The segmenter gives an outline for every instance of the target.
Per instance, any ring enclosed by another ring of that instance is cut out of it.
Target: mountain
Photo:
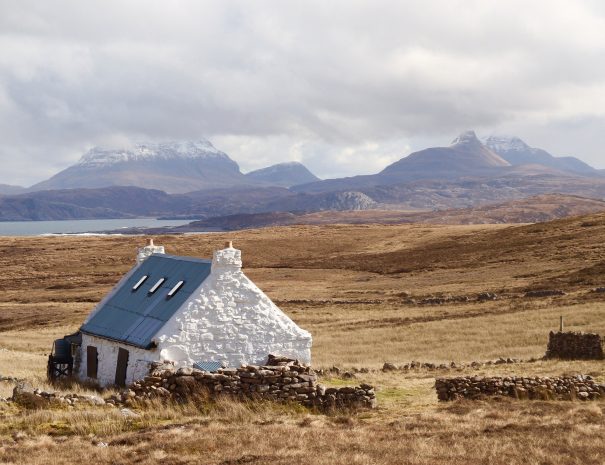
[[[14,196],[1,196],[0,220],[17,219],[68,219],[78,217],[89,218],[98,209],[99,217],[146,216],[204,219],[220,216],[280,212],[291,213],[379,209],[400,210],[443,210],[480,207],[484,205],[513,201],[539,195],[556,193],[598,199],[605,199],[605,175],[591,176],[538,163],[544,159],[544,155],[530,148],[533,158],[508,161],[480,142],[472,130],[459,135],[448,147],[427,148],[403,158],[376,174],[298,184],[288,188],[271,185],[277,183],[289,184],[295,180],[284,181],[292,173],[309,175],[302,165],[279,165],[243,175],[234,161],[207,142],[140,145],[128,150],[93,149],[77,164],[38,186],[53,184],[73,186],[79,183],[91,186],[112,183],[113,186],[40,190]],[[523,142],[491,139],[489,144],[500,152],[520,154]],[[162,185],[162,190],[120,185],[134,183],[145,185]],[[560,160],[548,155],[547,161]],[[515,164],[524,161],[533,164]]]
[[[323,192],[337,190],[359,190],[365,188],[382,185],[391,185],[427,179],[441,179],[445,180],[470,176],[483,176],[495,174],[512,165],[481,143],[473,131],[465,131],[453,140],[449,147],[438,147],[425,149],[411,154],[388,166],[378,174],[327,180],[293,187],[294,190],[304,192]]]
[[[11,195],[18,194],[25,191],[27,189],[26,188],[19,186],[4,184],[0,184],[0,195]]]
[[[493,135],[485,139],[485,145],[491,150],[513,165],[537,164],[563,171],[582,174],[596,174],[597,170],[584,162],[574,157],[556,157],[542,149],[531,147],[518,137],[513,137]]]
[[[197,190],[250,184],[250,179],[245,177],[240,171],[238,164],[216,148],[207,139],[194,142],[172,142],[136,145],[130,148],[114,149],[94,147],[82,157],[78,163],[60,172],[48,180],[35,185],[30,189],[35,191],[55,189],[94,188],[113,186],[134,186],[151,189],[158,189],[170,193],[180,193]]]
[[[281,187],[290,187],[296,185],[318,181],[321,180],[317,177],[302,164],[298,162],[289,162],[287,163],[281,163],[247,173],[246,177],[255,181]]]
[[[402,175],[407,178],[412,177],[416,179],[439,177],[450,178],[485,172],[499,168],[510,166],[509,163],[480,142],[473,131],[466,131],[455,138],[449,147],[430,148],[416,152],[388,166],[379,174],[383,176],[393,176]]]

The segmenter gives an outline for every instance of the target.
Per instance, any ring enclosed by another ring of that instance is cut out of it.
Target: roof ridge
[[[149,256],[151,257],[166,258],[175,260],[195,262],[202,263],[212,263],[212,259],[194,257],[190,256],[180,256],[171,254],[159,253],[155,253]]]

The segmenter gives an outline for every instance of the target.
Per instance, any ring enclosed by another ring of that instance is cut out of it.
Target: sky
[[[504,134],[517,136],[556,155],[574,155],[599,168],[605,167],[605,3],[599,0],[422,0],[334,0],[212,1],[196,0],[0,1],[0,183],[29,186],[76,162],[85,151],[96,145],[118,147],[132,142],[207,138],[237,161],[244,172],[283,161],[301,161],[322,178],[373,173],[417,149],[447,145],[461,130],[474,129],[479,135]]]

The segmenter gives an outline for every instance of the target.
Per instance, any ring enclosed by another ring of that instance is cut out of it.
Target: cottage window
[[[184,281],[180,281],[169,291],[168,296],[169,298],[176,294],[180,288],[181,288],[184,283]]]
[[[96,346],[87,346],[87,377],[95,379],[97,378],[98,368],[98,352]]]
[[[164,283],[165,279],[166,278],[160,278],[149,291],[149,294],[152,294]]]
[[[141,277],[139,281],[133,286],[132,290],[134,291],[138,290],[139,287],[147,280],[148,276],[147,275],[143,275],[145,276]]]

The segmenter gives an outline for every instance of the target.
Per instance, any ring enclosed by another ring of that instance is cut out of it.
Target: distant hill
[[[78,163],[58,173],[46,181],[34,185],[29,189],[34,191],[56,189],[91,188],[114,186],[133,186],[151,189],[158,189],[170,193],[177,193],[230,186],[238,186],[250,184],[250,180],[241,173],[238,164],[216,148],[207,139],[194,142],[175,142],[142,144],[129,148],[117,149],[93,148],[82,157]]]
[[[289,162],[287,163],[281,163],[247,173],[246,177],[260,183],[265,183],[276,186],[285,187],[290,187],[296,185],[319,181],[320,179],[311,172],[302,164],[298,162]]]
[[[159,215],[177,209],[187,212],[191,202],[187,199],[171,196],[161,191],[130,187],[109,187],[94,189],[69,189],[33,192],[14,196],[0,197],[0,221],[62,220],[77,219],[145,217]]]
[[[21,193],[27,190],[26,189],[26,188],[19,186],[4,184],[0,184],[0,195],[13,195]]]
[[[55,220],[88,219],[127,218],[132,216],[119,211],[100,207],[90,208],[82,207],[72,204],[58,202],[54,202],[41,199],[13,196],[15,197],[0,197],[0,221],[34,221]]]
[[[205,218],[233,214],[275,211],[295,211],[308,212],[326,210],[360,210],[376,207],[375,202],[364,194],[356,192],[347,192],[312,194],[294,193],[285,188],[273,187],[246,187],[198,191],[185,194],[168,194],[162,191],[128,186],[116,186],[94,189],[67,189],[31,192],[14,196],[0,196],[0,221],[86,219],[97,218],[149,217],[190,218]]]
[[[380,210],[342,211],[325,211],[302,214],[287,212],[278,212],[231,215],[198,221],[177,228],[176,231],[186,232],[212,230],[234,230],[273,226],[281,226],[297,224],[317,225],[322,224],[401,224],[416,223],[457,225],[462,224],[508,224],[545,222],[557,219],[594,213],[605,212],[605,201],[558,194],[548,194],[508,202],[467,209],[457,209],[427,212],[408,212]]]
[[[485,145],[494,152],[513,165],[537,164],[564,171],[585,174],[595,174],[596,170],[586,163],[574,157],[556,157],[542,149],[531,147],[518,137],[498,136],[494,135],[485,139]]]

